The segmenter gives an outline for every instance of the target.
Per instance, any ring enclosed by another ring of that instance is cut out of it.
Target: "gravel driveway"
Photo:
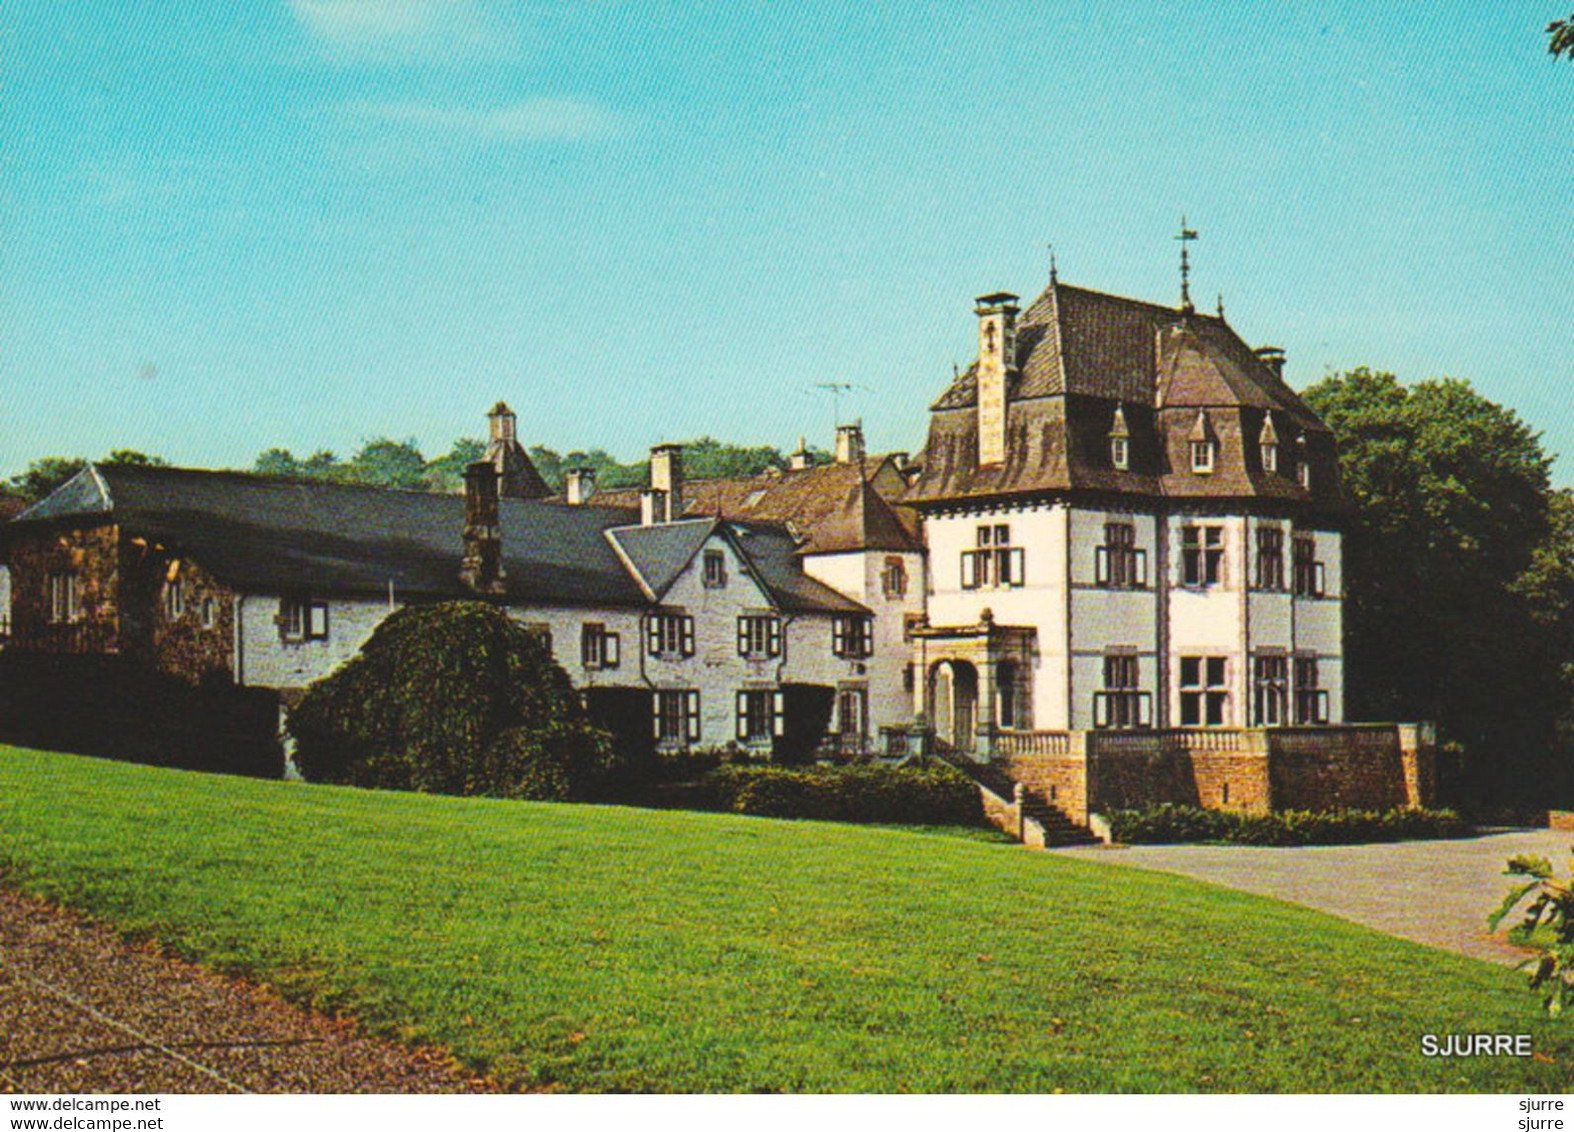
[[[1192,845],[1074,848],[1054,850],[1057,854],[1174,873],[1311,907],[1401,938],[1491,961],[1514,963],[1524,954],[1487,931],[1486,917],[1499,905],[1511,882],[1503,874],[1506,860],[1519,854],[1546,855],[1561,875],[1567,875],[1574,833],[1543,830],[1505,832],[1452,841],[1418,841],[1376,845],[1279,848]]]
[[[490,1091],[489,1081],[474,1079],[438,1051],[413,1050],[359,1036],[352,1024],[295,1008],[265,989],[125,944],[116,934],[81,917],[0,887],[0,1091],[56,1093],[269,1091],[325,1093]]]

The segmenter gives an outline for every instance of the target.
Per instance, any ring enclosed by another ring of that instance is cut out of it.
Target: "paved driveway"
[[[1079,848],[1054,850],[1060,854],[1178,874],[1315,908],[1405,939],[1491,961],[1514,963],[1524,955],[1486,930],[1486,916],[1498,906],[1511,881],[1502,875],[1507,858],[1526,853],[1547,856],[1561,875],[1567,875],[1574,834],[1529,829],[1452,841],[1419,841],[1377,845],[1276,848],[1195,845]]]

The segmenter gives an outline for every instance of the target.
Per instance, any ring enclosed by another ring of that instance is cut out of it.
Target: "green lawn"
[[[1192,882],[953,836],[678,812],[437,798],[207,776],[0,747],[0,864],[20,887],[90,911],[132,933],[153,935],[190,957],[267,980],[297,998],[355,1012],[375,1031],[442,1044],[513,1085],[669,1090],[1422,1090],[1561,1091],[1574,1076],[1574,1026],[1542,1019],[1521,980],[1506,970],[1390,939],[1320,914]],[[1439,1060],[1419,1056],[1422,1033],[1531,1032],[1540,1059]]]

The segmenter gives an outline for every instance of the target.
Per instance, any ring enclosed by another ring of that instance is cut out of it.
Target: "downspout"
[[[236,593],[233,602],[233,636],[234,640],[232,665],[234,682],[237,686],[245,686],[244,655],[244,626],[243,619],[246,594]]]

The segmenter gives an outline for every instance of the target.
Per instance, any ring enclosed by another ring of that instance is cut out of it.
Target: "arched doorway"
[[[957,660],[944,660],[933,666],[930,677],[930,702],[933,706],[933,723],[936,737],[956,751],[971,752],[975,745],[978,692],[978,676],[975,667],[969,662]]]

